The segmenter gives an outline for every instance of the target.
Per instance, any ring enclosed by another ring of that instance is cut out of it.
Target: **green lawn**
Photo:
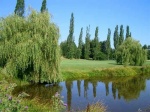
[[[61,62],[61,71],[81,71],[79,72],[83,71],[87,71],[86,72],[97,69],[101,69],[106,68],[113,67],[122,66],[120,65],[116,65],[116,62],[111,60],[112,61],[98,61],[88,60],[84,60],[78,59],[80,60],[75,59],[71,60],[67,59],[63,59]]]
[[[65,71],[74,71],[79,72],[77,71],[83,72],[87,72],[93,70],[100,70],[104,68],[118,67],[122,67],[122,65],[117,65],[115,61],[114,60],[104,61],[97,61],[89,60],[73,59],[72,60],[66,59],[62,59],[61,63],[61,67],[60,67],[62,72]],[[150,59],[148,62],[147,60],[145,64],[147,65],[150,65]]]

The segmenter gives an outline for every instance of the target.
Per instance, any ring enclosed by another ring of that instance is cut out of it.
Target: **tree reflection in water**
[[[14,95],[16,95],[23,91],[29,94],[30,95],[29,99],[38,98],[41,102],[45,103],[50,101],[49,100],[56,92],[60,92],[60,93],[65,90],[64,88],[66,88],[66,92],[63,96],[67,96],[66,100],[67,100],[68,107],[68,111],[70,111],[74,105],[73,105],[75,101],[80,100],[81,100],[81,102],[85,101],[84,102],[89,100],[88,95],[91,99],[91,91],[93,94],[93,98],[101,97],[96,95],[102,95],[99,93],[104,92],[105,92],[104,96],[110,97],[111,94],[114,99],[122,99],[126,101],[130,101],[134,99],[136,99],[140,96],[140,92],[145,90],[146,86],[146,81],[147,77],[141,76],[137,77],[130,77],[124,78],[126,77],[120,78],[103,78],[89,79],[83,80],[69,81],[63,82],[55,86],[50,87],[46,87],[43,85],[33,85],[21,86],[17,86],[13,92]],[[102,87],[104,86],[104,90],[103,91],[99,91],[99,86]],[[72,102],[73,97],[78,98]],[[77,94],[71,93],[73,92],[77,92]],[[72,96],[74,95],[79,95],[77,96]],[[85,106],[87,104],[84,104],[84,105]]]

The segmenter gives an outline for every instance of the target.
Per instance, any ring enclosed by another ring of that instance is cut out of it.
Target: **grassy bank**
[[[131,66],[127,67],[125,67],[122,65],[117,65],[115,61],[113,60],[106,61],[102,61],[84,60],[78,60],[72,59],[74,60],[63,59],[61,63],[61,70],[63,77],[64,80],[73,79],[87,78],[100,77],[104,76],[111,77],[120,76],[118,77],[127,76],[134,76],[136,75],[149,74],[150,72],[149,68],[150,70],[149,64],[150,66],[150,61],[146,61],[146,62],[143,67],[136,66],[136,67]]]

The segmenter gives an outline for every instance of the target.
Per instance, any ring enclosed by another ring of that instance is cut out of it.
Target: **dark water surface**
[[[68,104],[68,110],[79,110],[85,109],[88,103],[93,103],[99,101],[103,102],[108,108],[109,112],[137,112],[139,108],[140,109],[144,110],[150,107],[150,80],[148,77],[144,76],[141,76],[137,77],[132,77],[112,78],[107,78],[103,79],[99,78],[82,80],[78,80],[62,82],[57,86],[44,87],[46,86],[44,85],[32,85],[16,87],[14,92],[12,93],[17,94],[23,91],[29,94],[30,94],[30,99],[37,97],[42,103],[48,102],[52,95],[53,95],[58,91],[63,97],[64,95],[64,102]]]

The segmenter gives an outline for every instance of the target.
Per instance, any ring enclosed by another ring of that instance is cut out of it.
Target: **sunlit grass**
[[[84,60],[78,59],[80,60],[75,59],[71,60],[67,59],[63,59],[61,62],[61,71],[79,71],[88,72],[92,70],[99,70],[105,68],[116,67],[120,66],[120,67],[123,65],[117,65],[115,61],[114,60],[104,61],[98,61],[88,60]]]
[[[76,72],[80,71],[78,72],[88,72],[94,70],[101,70],[105,68],[121,67],[123,67],[123,65],[117,65],[115,60],[111,60],[99,61],[88,60],[76,59],[68,60],[70,59],[62,59],[61,62],[60,67],[62,72],[67,71],[73,72],[72,71]],[[150,60],[149,61],[145,61],[147,62],[143,65],[150,65]]]

